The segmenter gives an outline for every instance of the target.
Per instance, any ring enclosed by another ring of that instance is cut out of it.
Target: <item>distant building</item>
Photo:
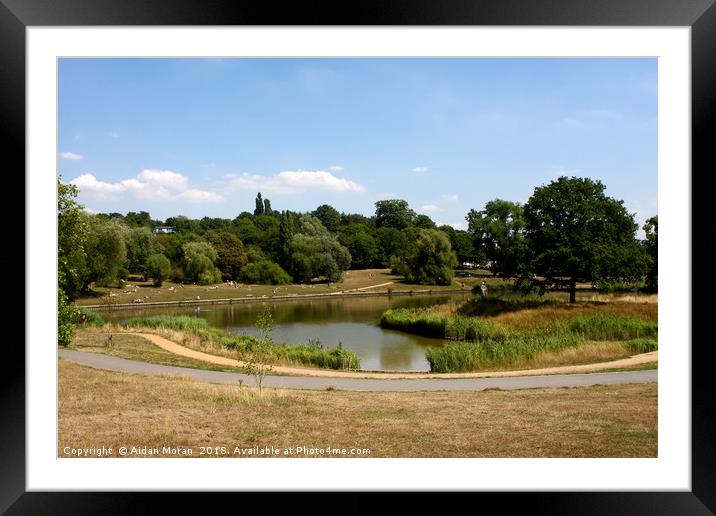
[[[157,226],[152,229],[152,230],[154,234],[163,234],[176,233],[177,231],[175,227],[171,226]]]

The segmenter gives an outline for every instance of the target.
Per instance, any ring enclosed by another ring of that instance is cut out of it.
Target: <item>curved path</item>
[[[657,351],[608,362],[551,367],[547,368],[524,370],[481,372],[449,373],[411,372],[388,372],[354,371],[323,369],[307,367],[274,365],[271,371],[283,375],[310,376],[341,378],[369,378],[382,380],[391,379],[431,379],[482,378],[493,377],[539,376],[543,375],[585,373],[636,366],[657,361],[659,356]],[[209,354],[183,346],[169,339],[153,333],[129,332],[116,332],[115,334],[135,335],[145,338],[155,345],[171,353],[213,364],[235,367],[245,367],[245,363],[228,357]]]
[[[328,389],[366,391],[471,391],[490,389],[512,389],[590,386],[600,384],[606,385],[632,383],[649,383],[656,382],[658,378],[658,370],[581,374],[490,378],[463,378],[447,379],[441,378],[391,379],[331,377],[279,376],[266,376],[262,384],[267,387],[320,390]],[[58,349],[60,358],[95,368],[128,373],[163,375],[184,375],[200,381],[225,384],[238,384],[240,380],[248,385],[255,385],[255,377],[239,373],[204,370],[162,365],[124,359],[103,354],[64,349]]]

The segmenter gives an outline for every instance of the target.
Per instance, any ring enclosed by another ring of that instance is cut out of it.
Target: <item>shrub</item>
[[[286,271],[277,264],[267,260],[263,260],[255,263],[250,263],[243,268],[240,275],[241,280],[246,283],[253,284],[269,284],[274,285],[287,284],[291,283],[291,278]]]

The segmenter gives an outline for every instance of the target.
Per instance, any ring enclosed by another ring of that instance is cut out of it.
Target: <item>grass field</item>
[[[476,278],[456,278],[450,286],[432,286],[408,284],[404,282],[402,277],[390,274],[390,269],[368,269],[364,270],[345,271],[343,281],[329,285],[322,283],[300,285],[251,285],[241,284],[236,287],[224,283],[213,286],[182,285],[166,282],[160,287],[153,287],[152,282],[128,281],[123,288],[95,287],[92,294],[81,297],[74,303],[79,306],[90,305],[109,305],[123,303],[131,303],[136,299],[141,299],[145,302],[159,302],[197,300],[197,295],[201,300],[272,297],[276,296],[330,294],[355,291],[376,285],[382,285],[367,290],[371,292],[404,291],[422,292],[472,288],[480,280]],[[176,287],[174,292],[170,291],[170,287]]]
[[[179,377],[154,377],[96,370],[59,359],[59,422],[58,455],[66,458],[65,448],[112,447],[115,457],[119,446],[187,447],[198,457],[202,447],[250,448],[254,447],[357,448],[370,450],[370,457],[657,457],[657,384],[647,384],[511,391],[384,393],[329,391],[293,391],[264,389],[263,395],[248,387],[206,384]]]

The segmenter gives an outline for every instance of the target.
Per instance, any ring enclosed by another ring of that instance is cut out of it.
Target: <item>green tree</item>
[[[250,263],[243,267],[240,276],[241,281],[251,284],[262,284],[279,285],[291,283],[291,276],[279,265],[268,260],[262,260]]]
[[[416,216],[414,223],[415,226],[424,229],[436,229],[436,225],[432,219],[428,215],[420,214]]]
[[[396,266],[399,273],[405,276],[407,282],[430,285],[451,285],[454,275],[454,269],[457,264],[457,259],[446,234],[438,230],[430,229],[420,229],[414,246],[408,254],[400,258]]]
[[[342,273],[350,267],[351,261],[350,253],[321,223],[319,219],[310,215],[302,215],[299,220],[299,233],[295,234],[290,245],[291,267],[290,271],[295,281],[305,283],[316,277],[323,276],[327,278],[328,282],[334,282],[340,280]]]
[[[263,215],[265,211],[265,207],[263,201],[261,193],[259,192],[256,197],[255,201],[255,205],[254,214],[255,216],[262,215]]]
[[[217,251],[207,242],[190,242],[182,245],[183,257],[183,269],[186,276],[192,281],[201,284],[209,284],[221,282],[221,272],[216,268],[215,263],[218,257]]]
[[[237,279],[241,270],[248,261],[243,244],[240,239],[230,232],[226,231],[213,231],[208,234],[208,239],[217,253],[216,265],[221,272],[223,279],[227,280],[232,279]]]
[[[341,214],[336,209],[329,205],[323,204],[317,208],[312,213],[312,215],[319,219],[325,228],[329,230],[332,233],[337,233],[341,222]]]
[[[146,277],[153,279],[154,285],[158,287],[162,285],[163,281],[168,278],[171,272],[171,265],[169,259],[162,254],[156,254],[149,256],[146,261],[144,273]]]
[[[265,215],[269,215],[273,214],[273,212],[270,201],[267,197],[265,200],[264,198],[264,213]]]
[[[376,210],[375,215],[377,227],[390,227],[398,229],[402,229],[414,224],[416,217],[416,213],[409,207],[406,200],[395,200],[383,200],[375,202]]]
[[[378,249],[377,252],[377,259],[380,265],[384,267],[389,267],[391,257],[400,255],[407,246],[405,234],[396,228],[388,227],[382,227],[376,230],[376,237]]]
[[[483,253],[486,258],[492,262],[493,273],[503,276],[512,276],[517,274],[520,265],[525,259],[526,248],[524,232],[525,228],[524,208],[520,204],[500,199],[496,199],[487,203],[484,210],[480,211],[470,210],[466,218],[468,222],[468,231],[472,237],[474,250]]]
[[[100,285],[109,285],[117,282],[125,270],[127,257],[126,238],[129,230],[125,224],[115,219],[104,221],[90,214],[88,218],[88,233],[86,246],[87,258],[87,275],[85,279],[85,288],[92,282]]]
[[[127,258],[127,268],[132,272],[143,272],[145,268],[146,262],[149,256],[162,250],[157,241],[156,238],[148,227],[137,227],[132,229],[128,233],[126,242]]]
[[[83,213],[83,206],[77,203],[76,198],[78,194],[77,186],[70,184],[63,184],[59,175],[57,186],[58,194],[58,286],[69,301],[74,300],[83,288],[86,271],[86,247],[88,229],[86,218]]]
[[[529,250],[529,260],[524,262],[523,271],[527,273],[526,278],[536,275],[543,278],[538,282],[541,292],[548,288],[568,289],[570,303],[576,302],[576,286],[577,282],[618,281],[641,281],[649,265],[649,256],[634,236],[637,228],[633,215],[629,214],[621,201],[605,196],[605,186],[599,181],[576,177],[568,178],[563,176],[545,186],[538,187],[524,207],[526,245]]]
[[[658,291],[658,215],[655,215],[647,220],[642,229],[645,231],[646,237],[644,244],[645,248],[651,259],[651,264],[646,276],[646,288],[652,291]]]
[[[375,239],[368,231],[364,225],[358,224],[352,224],[346,227],[343,227],[339,236],[339,242],[349,250],[351,257],[351,266],[355,269],[363,269],[372,267],[377,260],[378,252],[378,247]]]

